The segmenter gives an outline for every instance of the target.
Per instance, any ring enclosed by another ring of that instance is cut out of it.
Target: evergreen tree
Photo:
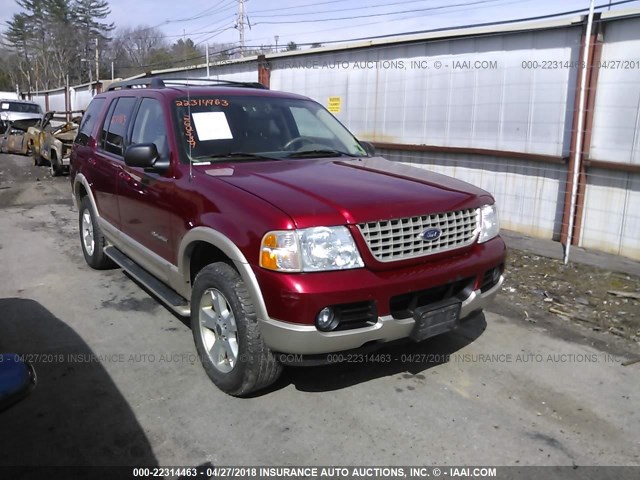
[[[99,49],[104,50],[109,40],[108,34],[114,25],[104,22],[110,12],[107,0],[15,0],[22,11],[14,15],[7,23],[8,28],[5,33],[6,44],[16,56],[18,61],[14,62],[17,72],[13,72],[23,89],[31,91],[53,88],[64,85],[68,75],[70,82],[80,82],[88,80],[87,75],[81,74],[94,66],[96,39],[99,43]]]

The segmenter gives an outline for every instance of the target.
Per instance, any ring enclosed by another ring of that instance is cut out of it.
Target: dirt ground
[[[497,303],[524,321],[535,323],[547,320],[554,317],[562,322],[574,323],[592,331],[624,338],[640,345],[640,278],[635,276],[576,263],[565,265],[559,260],[538,256],[525,251],[510,249],[502,295],[498,297]],[[607,336],[599,335],[600,339],[607,339]]]

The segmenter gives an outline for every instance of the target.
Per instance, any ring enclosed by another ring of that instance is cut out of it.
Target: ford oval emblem
[[[440,229],[436,228],[429,228],[420,233],[419,236],[423,241],[427,241],[429,242],[433,241],[437,239],[441,236],[442,231]]]

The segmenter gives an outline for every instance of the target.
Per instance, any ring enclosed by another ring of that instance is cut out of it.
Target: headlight
[[[483,243],[490,240],[499,234],[499,221],[496,206],[495,205],[486,205],[480,208],[480,215],[481,227],[480,234],[478,238],[478,243]]]
[[[300,271],[308,272],[350,269],[363,267],[363,263],[354,241],[348,229],[342,225],[338,227],[317,227],[292,231],[278,231],[270,232],[263,237],[260,258],[260,266],[272,270],[289,272]]]

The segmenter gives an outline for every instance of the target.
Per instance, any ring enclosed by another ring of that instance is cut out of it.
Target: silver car
[[[39,119],[43,117],[43,112],[41,107],[37,103],[23,100],[7,99],[0,99],[0,134],[5,132],[9,124],[17,120],[34,119]]]

